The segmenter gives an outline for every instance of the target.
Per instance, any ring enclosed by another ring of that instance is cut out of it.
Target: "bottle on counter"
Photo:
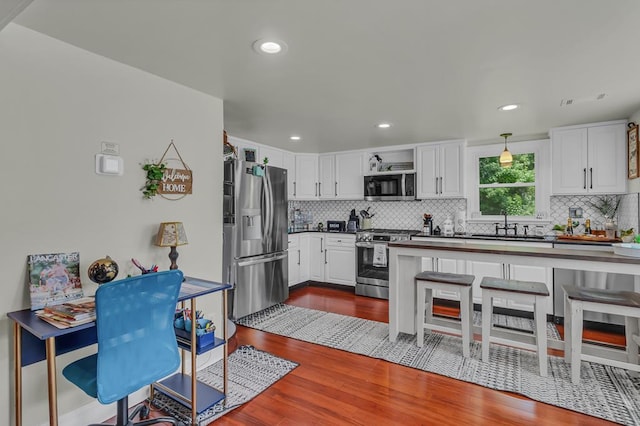
[[[592,233],[591,228],[591,224],[590,219],[586,219],[585,222],[585,234],[590,235]]]
[[[568,218],[566,227],[565,232],[568,235],[573,235],[573,222],[572,218]]]

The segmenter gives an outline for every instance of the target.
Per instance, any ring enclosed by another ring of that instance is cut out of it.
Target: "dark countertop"
[[[325,230],[321,231],[319,231],[314,229],[310,229],[308,230],[303,230],[289,231],[288,233],[289,235],[305,233],[320,233],[341,234],[345,234],[354,235],[357,233],[355,232],[346,232],[348,231],[338,232],[332,231],[330,232]]]
[[[389,247],[411,248],[416,249],[425,248],[446,251],[453,251],[502,255],[521,256],[533,256],[545,258],[550,258],[570,260],[589,260],[603,262],[622,264],[622,263],[640,265],[640,258],[624,256],[615,254],[611,251],[596,251],[556,248],[511,246],[503,245],[488,245],[468,243],[466,244],[456,244],[450,245],[445,242],[413,241],[405,241],[401,242],[390,242]]]
[[[429,235],[418,233],[411,237],[450,239],[476,240],[497,241],[513,241],[539,243],[553,243],[555,246],[560,245],[576,245],[599,246],[611,246],[611,242],[586,241],[574,240],[560,240],[554,237],[528,236],[521,235],[517,236],[510,236],[506,237],[502,236],[495,236],[491,234],[457,234],[452,237],[448,237],[441,235]]]

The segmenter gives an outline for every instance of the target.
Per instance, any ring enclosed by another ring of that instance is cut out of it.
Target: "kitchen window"
[[[492,145],[472,147],[468,148],[467,160],[471,162],[468,166],[469,207],[471,212],[470,219],[495,221],[502,217],[500,212],[505,211],[509,217],[525,220],[544,219],[548,218],[549,202],[549,170],[549,140],[541,140],[515,143],[508,144],[514,159],[514,164],[509,168],[500,167],[498,160],[504,145]]]

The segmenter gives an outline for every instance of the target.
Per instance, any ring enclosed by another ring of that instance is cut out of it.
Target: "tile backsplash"
[[[458,210],[467,210],[467,200],[463,198],[457,199],[434,199],[430,200],[370,202],[364,201],[334,201],[330,200],[316,201],[290,201],[288,205],[290,214],[293,209],[299,209],[308,213],[312,218],[310,227],[314,227],[321,221],[325,227],[328,220],[342,220],[347,221],[351,210],[355,209],[356,213],[369,208],[369,213],[374,215],[372,219],[373,228],[406,229],[419,230],[422,226],[422,218],[424,213],[432,214],[434,226],[440,225],[449,216],[453,217]],[[605,217],[593,206],[600,201],[600,196],[582,195],[573,196],[552,196],[550,206],[549,221],[544,224],[544,231],[549,232],[554,224],[566,224],[569,213],[569,208],[577,208],[582,209],[583,219],[575,219],[581,224],[577,231],[583,231],[582,225],[587,218],[591,219],[593,229],[601,228]],[[638,192],[619,196],[621,201],[617,213],[618,228],[623,229],[634,228],[637,234],[640,228],[639,209],[640,198]],[[468,223],[466,232],[493,232],[493,225],[485,223]]]

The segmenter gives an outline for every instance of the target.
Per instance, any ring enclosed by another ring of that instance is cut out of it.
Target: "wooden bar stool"
[[[482,290],[482,362],[489,362],[489,351],[491,342],[537,351],[539,362],[539,370],[542,377],[547,377],[547,349],[546,316],[544,309],[546,300],[549,296],[549,292],[545,283],[525,281],[510,280],[488,277],[483,277],[480,286]],[[525,341],[531,339],[530,335],[513,331],[501,337],[491,335],[492,328],[493,298],[503,298],[534,304],[534,312],[535,328],[534,332],[535,344]]]
[[[473,306],[471,296],[472,284],[475,278],[473,275],[433,272],[426,271],[416,275],[417,296],[416,301],[416,311],[417,345],[421,348],[424,344],[424,329],[445,332],[462,336],[464,357],[470,357],[470,344],[473,338],[472,331]],[[433,318],[433,290],[443,290],[457,292],[460,297],[460,321],[442,318]]]
[[[640,313],[640,293],[625,291],[604,290],[578,287],[568,285],[563,287],[565,295],[565,361],[571,363],[571,371],[572,383],[576,384],[580,383],[580,368],[582,360],[623,368],[638,372],[640,368],[638,364],[639,325]],[[583,354],[582,349],[583,311],[590,311],[625,316],[626,362],[601,356]]]

